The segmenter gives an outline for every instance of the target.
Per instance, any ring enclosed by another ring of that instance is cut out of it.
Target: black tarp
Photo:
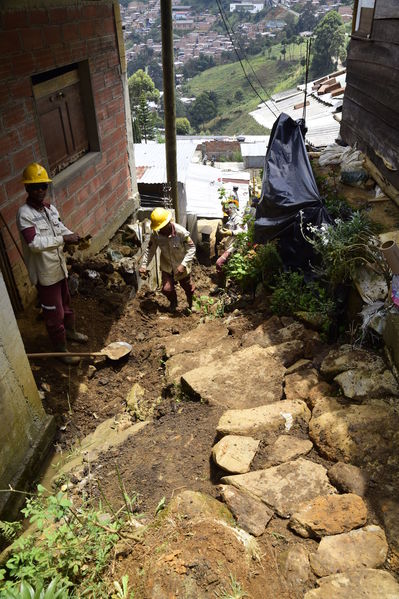
[[[277,238],[279,252],[286,267],[306,269],[313,257],[312,246],[304,238],[301,232],[301,218],[305,231],[308,224],[319,225],[325,222],[330,223],[331,219],[321,200],[306,150],[302,129],[304,121],[295,121],[283,112],[278,118],[273,126],[265,158],[261,198],[256,210],[255,231],[255,243],[266,243]]]

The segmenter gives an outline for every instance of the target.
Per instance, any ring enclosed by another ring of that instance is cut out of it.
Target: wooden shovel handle
[[[106,356],[106,354],[99,352],[48,352],[46,353],[28,353],[27,356],[29,358],[37,358],[60,357],[64,357],[66,356],[71,357],[100,356]]]

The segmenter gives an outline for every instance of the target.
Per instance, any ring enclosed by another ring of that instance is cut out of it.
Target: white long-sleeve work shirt
[[[27,203],[18,209],[17,224],[20,233],[25,262],[31,282],[35,285],[38,283],[44,286],[52,285],[67,277],[68,273],[63,250],[64,241],[63,236],[73,233],[61,221],[57,209],[52,205],[47,204],[40,210]]]
[[[191,271],[191,265],[192,261],[195,256],[196,249],[193,241],[191,240],[189,232],[183,227],[175,223],[172,223],[172,232],[170,236],[164,236],[154,232],[151,235],[150,241],[142,260],[142,267],[146,268],[151,261],[158,247],[159,247],[161,252],[160,263],[160,270],[169,273],[176,273],[177,268],[181,263],[186,269],[188,275]]]

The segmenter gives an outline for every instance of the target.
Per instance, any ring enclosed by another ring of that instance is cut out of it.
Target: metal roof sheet
[[[207,218],[222,218],[222,209],[219,197],[218,190],[222,183],[220,170],[213,167],[192,163],[188,170],[186,182],[187,214],[195,214],[200,217]]]
[[[163,183],[167,181],[166,166],[165,144],[159,144],[155,142],[151,142],[146,144],[134,144],[135,160],[136,168],[145,167],[149,167],[138,181],[140,183]],[[192,140],[187,141],[177,140],[177,173],[179,182],[185,182],[187,175],[187,171],[195,152],[197,143]]]

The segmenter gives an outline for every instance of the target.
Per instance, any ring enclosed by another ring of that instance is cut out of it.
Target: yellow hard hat
[[[50,179],[46,170],[44,167],[37,163],[31,163],[24,169],[23,174],[22,181],[24,184],[45,183],[49,183],[53,180]]]
[[[154,231],[158,231],[169,223],[172,217],[171,212],[161,207],[156,207],[152,212],[150,217],[151,219],[151,229]]]

